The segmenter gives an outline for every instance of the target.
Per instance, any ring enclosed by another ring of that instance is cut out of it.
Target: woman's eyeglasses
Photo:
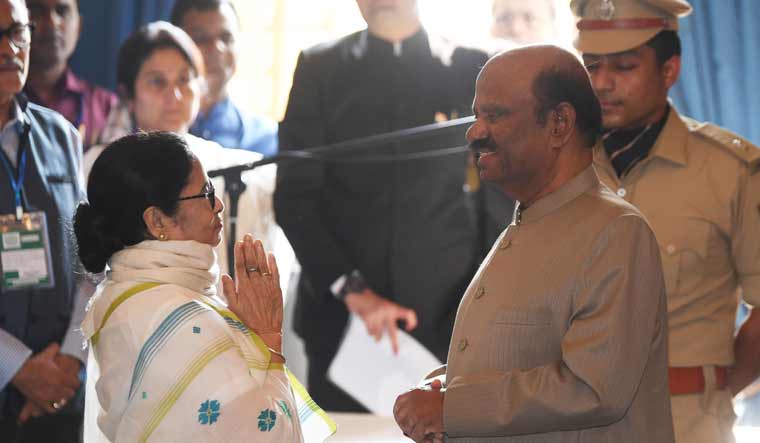
[[[209,202],[212,210],[216,209],[215,208],[216,198],[215,193],[215,189],[212,182],[208,182],[207,189],[208,187],[208,192],[206,192],[194,195],[183,197],[178,198],[178,201],[194,199],[201,198],[206,198]]]

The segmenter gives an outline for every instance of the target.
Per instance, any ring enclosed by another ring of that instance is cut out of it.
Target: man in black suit
[[[460,297],[477,264],[478,236],[470,197],[465,190],[466,152],[423,160],[371,161],[379,154],[392,156],[433,147],[452,147],[439,139],[422,142],[392,144],[326,161],[301,161],[280,166],[274,204],[277,218],[291,242],[303,267],[294,316],[295,331],[303,338],[309,362],[309,389],[315,400],[327,410],[362,410],[360,406],[326,379],[326,371],[337,350],[350,311],[358,315],[376,338],[388,333],[394,346],[398,320],[435,354],[444,361]],[[420,23],[416,0],[356,0],[368,29],[306,50],[299,56],[286,114],[280,125],[279,141],[282,151],[307,148],[431,123],[470,114],[476,74],[488,57],[482,52],[453,47],[428,36]]]

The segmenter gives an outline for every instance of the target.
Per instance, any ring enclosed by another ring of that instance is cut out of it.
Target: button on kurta
[[[466,338],[464,338],[460,340],[458,345],[458,349],[460,352],[464,351],[467,347],[468,346],[468,342]]]
[[[501,241],[499,245],[499,248],[503,250],[509,248],[511,245],[511,240],[507,239],[505,239]]]
[[[619,188],[617,191],[617,195],[620,197],[625,197],[627,193],[626,189],[622,188]]]
[[[475,294],[475,299],[479,299],[483,297],[484,296],[486,291],[484,287],[479,287]]]
[[[676,251],[676,246],[672,244],[670,244],[666,246],[666,251],[669,255],[673,255]]]

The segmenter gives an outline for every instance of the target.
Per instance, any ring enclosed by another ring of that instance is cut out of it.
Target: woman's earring
[[[160,233],[158,237],[160,241],[166,241],[167,239],[166,235],[162,232],[163,233]]]

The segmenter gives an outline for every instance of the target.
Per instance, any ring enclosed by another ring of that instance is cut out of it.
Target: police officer
[[[691,13],[691,6],[685,0],[573,0],[570,7],[579,19],[576,47],[581,52],[602,106],[605,135],[594,151],[594,162],[601,179],[619,195],[638,207],[647,217],[657,237],[661,253],[668,300],[669,338],[669,384],[676,442],[731,442],[734,417],[731,398],[760,374],[760,314],[755,309],[734,338],[734,326],[738,289],[748,304],[758,306],[760,296],[760,150],[742,138],[713,124],[698,122],[679,114],[667,98],[669,88],[677,81],[681,64],[677,18]]]

